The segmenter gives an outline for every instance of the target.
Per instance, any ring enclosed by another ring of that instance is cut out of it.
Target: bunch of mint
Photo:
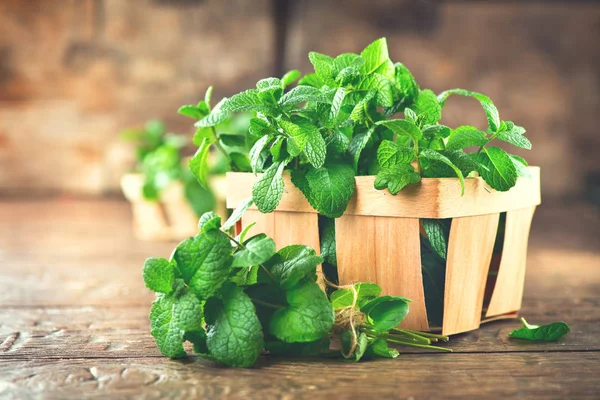
[[[148,200],[159,200],[164,189],[174,182],[179,180],[183,185],[186,198],[198,216],[214,208],[215,200],[210,190],[201,186],[191,172],[182,165],[182,152],[188,141],[184,136],[167,133],[164,124],[157,120],[149,120],[142,129],[129,129],[121,132],[122,139],[136,143],[136,152],[137,164],[135,170],[144,175],[144,183],[142,189],[142,196]]]
[[[262,234],[246,238],[251,225],[236,237],[227,234],[252,202],[248,201],[242,204],[222,226],[220,216],[210,211],[200,218],[198,234],[181,242],[174,251],[170,259],[150,258],[145,261],[143,276],[147,287],[158,293],[150,311],[151,331],[162,354],[171,358],[179,358],[187,355],[182,344],[186,341],[192,342],[195,354],[226,365],[241,367],[251,367],[263,351],[278,355],[295,356],[307,356],[341,354],[356,361],[363,357],[376,356],[397,357],[398,351],[388,347],[388,343],[400,344],[440,349],[429,345],[440,336],[394,329],[408,313],[408,298],[379,295],[382,289],[373,284],[358,284],[353,287],[339,289],[332,294],[331,301],[317,283],[317,266],[324,261],[312,248],[302,245],[291,245],[276,251],[274,241]],[[342,351],[330,349],[330,339],[338,334],[341,338]]]
[[[276,208],[283,194],[283,172],[290,169],[293,182],[303,193],[312,206],[324,216],[336,218],[342,215],[354,191],[354,177],[358,175],[376,175],[375,189],[386,189],[395,195],[407,185],[417,183],[424,177],[458,177],[464,189],[464,177],[477,172],[494,190],[505,191],[514,186],[518,177],[527,175],[526,161],[489,145],[495,138],[522,148],[531,149],[530,141],[524,136],[525,130],[509,121],[502,121],[492,101],[485,95],[460,89],[449,90],[437,95],[429,89],[421,89],[408,69],[403,64],[390,61],[385,37],[368,45],[360,54],[346,53],[333,57],[313,52],[308,55],[315,72],[302,77],[295,88],[285,91],[301,74],[294,69],[281,78],[265,78],[256,83],[256,87],[223,99],[212,111],[191,115],[200,119],[197,125],[207,129],[216,125],[230,114],[245,113],[251,115],[248,139],[253,145],[250,151],[250,168],[256,173],[263,172],[253,189],[253,199],[260,211],[268,213]],[[450,95],[470,96],[480,103],[487,117],[488,126],[486,131],[468,125],[453,128],[440,124],[443,106]],[[199,180],[203,183],[208,148],[219,141],[219,137],[202,134],[203,139],[197,154],[190,165]],[[395,117],[402,112],[403,118]]]

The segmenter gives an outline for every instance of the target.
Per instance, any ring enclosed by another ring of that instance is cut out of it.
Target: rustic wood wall
[[[274,74],[286,68],[300,67],[305,73],[311,69],[306,54],[311,50],[332,54],[359,50],[376,37],[387,36],[393,59],[406,63],[423,86],[438,91],[452,87],[463,87],[487,93],[496,103],[503,117],[526,127],[535,146],[526,158],[543,168],[544,200],[582,197],[597,188],[600,169],[596,154],[600,144],[595,113],[600,109],[599,73],[600,59],[600,5],[590,2],[551,1],[547,2],[458,1],[316,0],[279,1],[273,0],[63,0],[59,8],[54,0],[5,0],[0,3],[0,191],[7,193],[21,192],[60,191],[95,194],[115,191],[127,150],[117,141],[118,130],[156,116],[165,120],[172,130],[190,132],[189,122],[174,113],[179,105],[197,100],[209,84],[214,84],[220,96],[251,86],[258,78]],[[464,99],[452,99],[443,117],[450,126],[473,121],[481,125],[485,121],[477,104]]]

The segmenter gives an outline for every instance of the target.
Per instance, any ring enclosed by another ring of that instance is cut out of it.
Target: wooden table
[[[556,213],[549,224],[535,223],[522,313],[534,324],[562,320],[571,324],[572,332],[558,343],[535,344],[512,341],[506,335],[520,324],[515,320],[491,323],[474,332],[453,337],[449,345],[455,353],[441,354],[403,348],[400,358],[355,364],[334,360],[292,360],[263,357],[254,369],[233,369],[221,367],[193,356],[183,361],[172,361],[160,355],[149,332],[148,313],[153,294],[145,289],[141,277],[141,267],[146,256],[169,256],[174,244],[137,242],[131,235],[129,204],[118,200],[86,201],[63,198],[50,201],[0,201],[0,398],[162,398],[275,399],[362,398],[385,399],[534,397],[573,398],[600,398],[600,259],[597,228],[585,231],[583,226],[598,225],[597,214]]]

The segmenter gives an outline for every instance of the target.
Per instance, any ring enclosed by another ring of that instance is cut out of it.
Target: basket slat
[[[421,266],[419,236],[419,218],[395,218],[345,215],[336,220],[336,233],[338,272],[341,285],[358,282],[373,282],[379,284],[382,288],[382,294],[403,296],[412,300],[409,314],[399,326],[406,329],[429,330],[425,305]]]
[[[448,335],[464,332],[478,328],[481,322],[481,317],[485,287],[499,221],[499,213],[476,216],[454,218],[451,227],[448,248],[447,264],[444,299],[443,334]]]
[[[505,234],[502,256],[496,281],[488,309],[486,313],[486,318],[517,311],[520,310],[524,286],[528,241],[529,233],[532,220],[536,207],[529,208],[507,212]]]

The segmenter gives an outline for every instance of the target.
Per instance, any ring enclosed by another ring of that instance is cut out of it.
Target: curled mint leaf
[[[175,273],[176,267],[175,263],[166,260],[162,258],[147,258],[144,264],[143,271],[143,278],[147,288],[155,292],[168,294],[172,292],[175,279]]]

